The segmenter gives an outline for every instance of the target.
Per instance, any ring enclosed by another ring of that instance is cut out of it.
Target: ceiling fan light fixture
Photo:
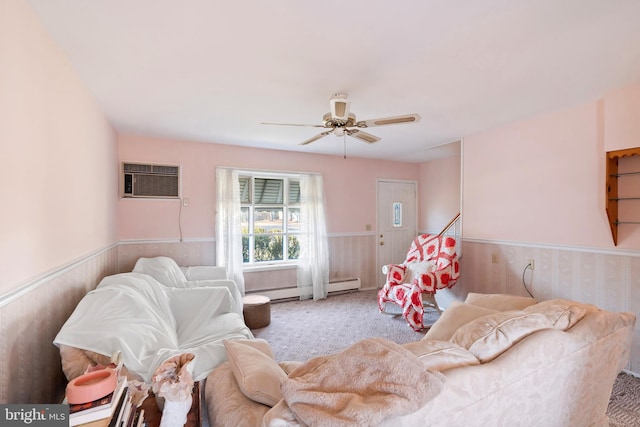
[[[351,100],[346,99],[346,95],[342,94],[336,94],[331,97],[330,102],[331,115],[332,119],[336,120],[347,121],[349,117],[349,112]]]

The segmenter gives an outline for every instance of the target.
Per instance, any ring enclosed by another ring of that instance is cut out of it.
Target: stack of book
[[[144,425],[144,410],[137,408],[131,400],[131,395],[126,376],[120,376],[114,391],[108,395],[95,401],[82,404],[73,404],[69,405],[69,416],[70,426],[87,427],[140,427]]]

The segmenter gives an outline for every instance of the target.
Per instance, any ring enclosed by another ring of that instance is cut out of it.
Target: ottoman
[[[270,323],[270,298],[262,295],[247,295],[243,297],[243,312],[245,324],[251,329],[256,329],[268,326]]]

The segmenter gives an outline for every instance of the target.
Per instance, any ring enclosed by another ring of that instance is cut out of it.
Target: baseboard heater
[[[249,292],[246,293],[248,294],[254,293],[270,297],[271,301],[287,299],[296,299],[300,297],[299,291],[297,287],[289,287],[285,288],[282,288]],[[360,278],[352,278],[350,279],[343,279],[332,281],[330,281],[328,290],[329,294],[340,292],[358,290],[361,288],[361,282]]]

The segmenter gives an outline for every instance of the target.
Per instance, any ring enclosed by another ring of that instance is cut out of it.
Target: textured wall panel
[[[117,265],[117,245],[99,253],[88,257],[69,266],[65,266],[38,279],[38,286],[27,294],[0,307],[1,329],[0,344],[0,403],[57,403],[66,384],[66,380],[62,371],[58,348],[52,344],[54,338],[81,298],[89,291],[95,288],[103,277],[115,273]]]
[[[331,281],[353,278],[360,278],[363,288],[377,288],[377,281],[383,276],[376,271],[376,243],[375,234],[342,234],[328,237]],[[215,241],[197,242],[121,242],[119,247],[118,264],[118,271],[123,272],[131,271],[139,257],[168,256],[176,260],[178,264],[183,266],[194,265],[215,265]],[[247,291],[254,291],[292,286],[296,286],[295,268],[279,270],[259,271],[245,273],[245,287]]]
[[[215,241],[212,240],[208,241],[196,241],[170,242],[166,241],[150,242],[121,242],[119,246],[118,263],[118,272],[130,272],[133,268],[137,260],[141,257],[146,257],[167,256],[173,258],[180,266],[205,265],[215,265]]]
[[[523,271],[529,259],[535,259],[535,271],[525,271],[524,279],[531,293],[539,300],[563,298],[594,304],[603,309],[622,312],[631,312],[640,318],[640,254],[625,252],[619,255],[604,251],[551,247],[529,246],[506,243],[463,241],[463,257],[461,261],[461,278],[454,289],[458,299],[463,300],[468,292],[495,293],[503,293],[526,296],[528,295],[523,284]],[[636,326],[631,351],[631,359],[627,369],[640,374],[640,328]]]

